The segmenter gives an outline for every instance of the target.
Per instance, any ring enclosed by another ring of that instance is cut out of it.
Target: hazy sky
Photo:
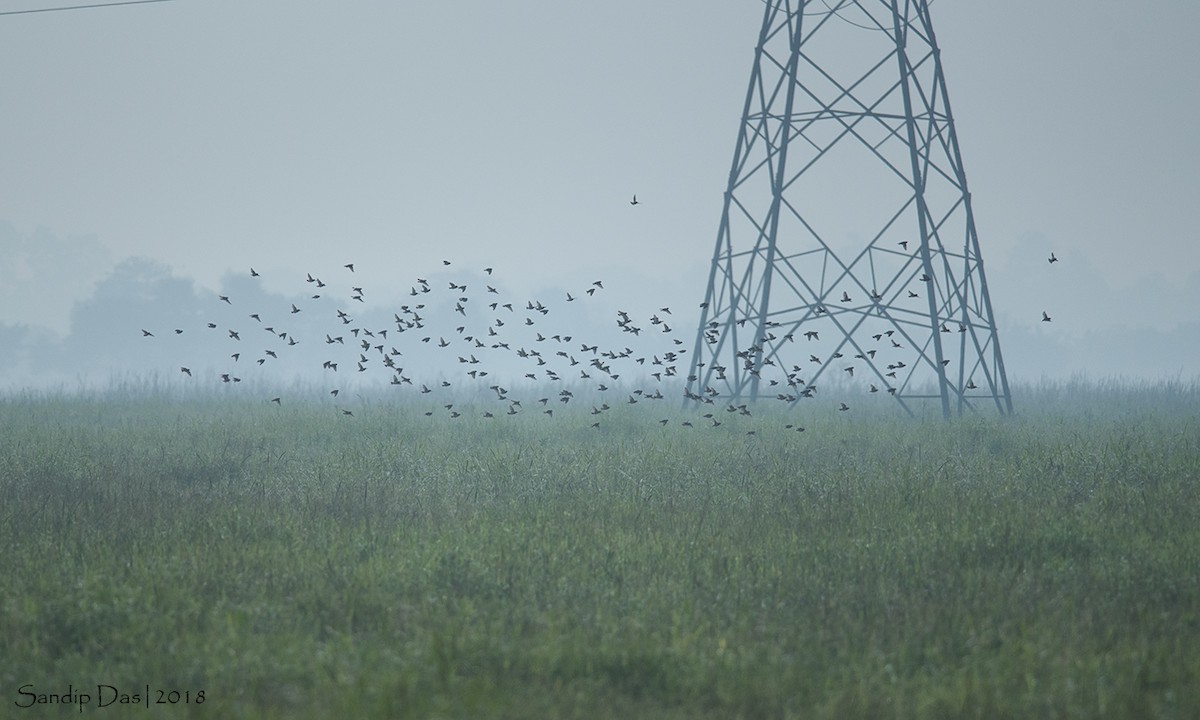
[[[145,255],[214,290],[224,275],[258,268],[271,291],[295,292],[305,276],[352,261],[380,304],[401,297],[415,275],[435,270],[444,256],[462,265],[494,266],[512,288],[572,287],[603,276],[625,302],[696,304],[702,297],[763,6],[756,0],[477,1],[179,0],[148,5],[0,17],[0,322],[69,331],[70,310],[125,257]],[[1193,76],[1200,65],[1200,4],[1190,0],[1016,0],[1002,3],[937,0],[932,8],[1001,334],[1015,349],[1009,373],[1032,378],[1053,369],[1069,346],[1129,355],[1129,341],[1179,358],[1157,359],[1152,372],[1200,375],[1196,314],[1200,301],[1200,239],[1190,209],[1200,195],[1200,85]],[[52,6],[39,0],[0,0],[0,12]],[[1136,354],[1099,371],[1140,372]],[[1062,261],[1050,275],[1044,259],[1053,250]],[[1055,315],[1053,328],[1038,325],[1043,308]],[[1082,350],[1067,364],[1088,369]]]

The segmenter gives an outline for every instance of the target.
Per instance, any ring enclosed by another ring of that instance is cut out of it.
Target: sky
[[[0,371],[10,384],[34,381],[42,353],[90,352],[88,342],[127,343],[147,320],[107,306],[118,283],[176,278],[187,293],[217,293],[255,266],[265,291],[289,297],[305,290],[305,273],[330,274],[352,261],[371,310],[382,312],[405,299],[415,277],[443,271],[445,258],[478,277],[487,265],[514,295],[560,294],[604,278],[607,291],[596,299],[595,318],[608,318],[616,307],[694,307],[702,299],[762,13],[760,1],[390,1],[175,0],[150,5],[0,16],[0,340]],[[1188,207],[1200,194],[1200,87],[1193,75],[1200,62],[1200,4],[1186,0],[1070,0],[988,3],[935,0],[932,11],[1008,372],[1015,381],[1086,376],[1200,377],[1200,239]],[[0,0],[0,12],[52,7],[35,0]],[[103,316],[112,333],[89,335],[82,323]]]

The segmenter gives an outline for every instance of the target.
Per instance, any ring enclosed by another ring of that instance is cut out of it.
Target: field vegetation
[[[949,422],[853,412],[800,416],[808,432],[785,431],[781,414],[765,411],[716,427],[680,425],[691,411],[616,408],[594,429],[585,410],[484,419],[475,412],[453,421],[384,400],[356,405],[350,417],[317,400],[282,404],[119,388],[97,393],[11,394],[0,400],[0,716],[78,716],[71,704],[20,708],[22,686],[43,694],[108,685],[125,692],[190,691],[191,702],[123,712],[117,704],[84,712],[111,717],[300,718],[791,718],[843,720],[939,718],[1195,718],[1200,707],[1200,388],[1178,384],[1077,383],[1019,388],[1017,417],[971,416]]]

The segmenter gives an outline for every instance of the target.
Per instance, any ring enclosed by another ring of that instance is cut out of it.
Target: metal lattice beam
[[[792,403],[815,396],[817,381],[842,372],[874,391],[886,391],[910,414],[916,402],[937,401],[944,417],[990,404],[1006,415],[1012,406],[984,271],[967,184],[927,0],[778,0],[767,2],[733,158],[688,383],[689,399],[760,398],[764,381],[777,399]]]

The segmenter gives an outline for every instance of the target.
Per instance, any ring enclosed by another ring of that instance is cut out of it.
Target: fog
[[[673,308],[673,336],[692,344],[761,14],[759,3],[544,3],[245,3],[179,1],[152,5],[0,18],[0,91],[6,99],[0,136],[0,387],[73,387],[157,375],[180,383],[180,365],[219,373],[232,351],[205,326],[251,328],[249,313],[274,314],[306,348],[258,367],[262,376],[324,384],[324,339],[341,308],[373,326],[388,327],[420,276],[442,293],[449,282],[466,282],[478,307],[486,281],[515,301],[544,300],[560,332],[623,343],[631,338],[616,327],[618,309],[644,321],[665,305]],[[1200,192],[1200,142],[1185,121],[1200,105],[1200,90],[1189,76],[1200,61],[1190,30],[1200,21],[1200,5],[1155,2],[1131,12],[1126,3],[1069,1],[985,6],[937,1],[932,9],[972,194],[976,221],[1009,378],[1015,382],[1078,377],[1146,379],[1200,377],[1200,250],[1186,204]],[[413,380],[446,372],[413,350]],[[331,279],[329,296],[313,301],[307,273]],[[431,333],[455,332],[450,316]],[[605,291],[580,296],[598,278]]]

